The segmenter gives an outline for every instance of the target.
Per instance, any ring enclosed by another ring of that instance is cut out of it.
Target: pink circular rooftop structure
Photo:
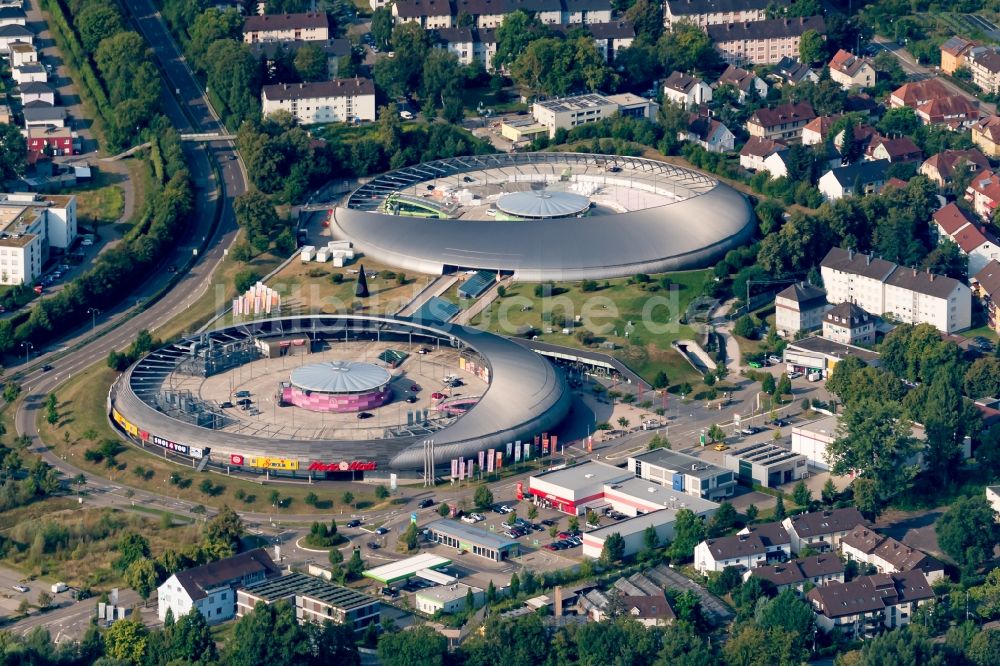
[[[321,412],[357,412],[379,407],[387,403],[392,397],[392,390],[389,384],[392,378],[391,373],[384,368],[370,363],[347,361],[332,361],[305,365],[292,371],[289,385],[282,387],[282,398],[284,402],[310,411]]]

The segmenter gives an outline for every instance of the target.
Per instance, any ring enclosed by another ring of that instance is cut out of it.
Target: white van
[[[807,377],[808,381],[813,382],[819,382],[822,378],[822,374],[819,372],[812,372]]]

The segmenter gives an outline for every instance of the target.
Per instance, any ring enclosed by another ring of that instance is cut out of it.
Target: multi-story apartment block
[[[707,539],[696,546],[694,552],[694,567],[702,573],[719,572],[730,566],[746,570],[786,560],[790,557],[790,537],[779,521],[747,527],[735,535],[712,539]]]
[[[972,288],[977,297],[981,299],[987,315],[987,324],[991,330],[1000,333],[1000,261],[992,260],[971,279]]]
[[[1000,53],[991,48],[978,46],[969,50],[965,57],[965,64],[971,72],[973,83],[986,93],[993,93],[1000,89]]]
[[[391,7],[395,23],[416,22],[426,29],[434,29],[449,28],[455,25],[450,2],[446,0],[396,0]]]
[[[324,12],[308,12],[304,13],[261,15],[250,15],[244,19],[243,35],[245,43],[251,43],[273,41],[325,41],[330,39],[330,28],[328,15]]]
[[[921,551],[906,545],[891,537],[884,536],[863,525],[859,525],[841,540],[841,552],[846,559],[874,566],[878,573],[885,574],[902,573],[917,570],[921,571],[931,584],[944,577],[944,568],[941,562]]]
[[[801,331],[806,331],[818,328],[822,325],[824,313],[832,307],[827,301],[825,291],[806,282],[790,285],[775,296],[775,325],[778,331],[784,331],[784,335],[793,335]]]
[[[549,128],[550,138],[554,138],[557,129],[571,129],[577,126],[597,121],[611,116],[618,112],[619,105],[607,97],[597,94],[588,94],[533,103],[532,114],[536,122]]]
[[[787,57],[797,58],[802,34],[808,30],[813,30],[822,35],[826,35],[825,22],[821,16],[814,17],[784,18],[743,23],[730,23],[718,25],[708,25],[706,29],[716,48],[727,63],[739,65],[749,64],[775,64]]]
[[[577,24],[608,23],[612,21],[611,4],[606,0],[563,0],[562,23]]]
[[[817,551],[839,550],[841,539],[857,526],[867,522],[859,511],[853,507],[810,512],[788,517],[781,522],[791,538],[791,551],[797,555],[807,548]]]
[[[859,577],[847,583],[832,583],[814,588],[806,595],[814,610],[817,626],[828,632],[837,630],[849,639],[863,639],[875,636],[887,629],[892,629],[909,624],[916,608],[934,598],[931,586],[921,571],[912,571],[907,573]]]
[[[910,324],[929,323],[947,334],[968,328],[971,324],[971,292],[966,285],[955,279],[897,265],[879,258],[840,248],[832,248],[821,263],[821,272],[829,301],[838,303],[852,302],[870,313]]]
[[[309,83],[265,85],[262,90],[262,114],[266,116],[279,110],[288,110],[300,124],[339,122],[374,121],[376,116],[375,105],[375,84],[369,79],[355,78]]]
[[[772,6],[789,6],[789,0],[774,2],[770,0],[667,0],[664,4],[664,26],[669,29],[678,22],[687,22],[703,27],[722,24],[764,21],[767,17],[767,9]]]
[[[392,11],[395,23],[416,22],[428,29],[436,29],[454,27],[473,27],[483,29],[494,29],[500,26],[506,16],[519,9],[535,16],[544,25],[611,23],[612,19],[611,5],[605,0],[395,0]],[[470,22],[459,24],[459,16],[468,17]]]
[[[744,580],[754,577],[771,582],[779,593],[787,588],[795,591],[801,596],[807,584],[811,586],[819,586],[834,582],[844,583],[845,574],[844,565],[836,555],[828,554],[820,554],[783,563],[760,566],[744,573]]]
[[[796,142],[801,140],[803,128],[817,116],[809,102],[800,102],[796,104],[784,104],[771,108],[763,108],[756,110],[746,123],[747,131],[751,137],[757,137],[785,142]]]
[[[250,585],[280,575],[280,570],[263,549],[255,549],[203,565],[177,572],[158,587],[158,617],[161,622],[165,620],[168,610],[178,619],[194,610],[199,611],[210,625],[235,617],[237,605],[237,587]]]
[[[0,194],[0,284],[10,285],[31,284],[41,273],[41,268],[52,247],[64,251],[72,245],[77,235],[77,205],[75,195],[43,195],[35,193]]]
[[[381,607],[379,600],[357,591],[333,584],[323,579],[299,573],[290,573],[283,576],[260,581],[238,588],[236,599],[236,616],[242,617],[251,611],[259,602],[268,605],[284,600],[295,608],[296,618],[299,624],[310,622],[318,624],[328,621],[334,624],[346,626],[356,632],[363,631],[370,624],[379,622]]]

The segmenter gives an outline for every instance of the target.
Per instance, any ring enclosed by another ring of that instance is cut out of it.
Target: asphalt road
[[[32,438],[34,444],[40,444],[35,421],[44,396],[73,375],[106,357],[110,351],[126,347],[141,329],[154,330],[189,307],[212,286],[212,276],[237,232],[232,206],[233,200],[246,190],[245,173],[232,142],[217,142],[210,145],[185,143],[185,156],[195,184],[196,211],[192,227],[171,258],[163,262],[181,268],[178,276],[162,270],[149,277],[116,310],[99,316],[97,329],[106,333],[73,350],[92,335],[89,325],[45,350],[24,349],[28,357],[33,350],[41,353],[20,379],[27,396],[14,418],[17,431]],[[164,112],[179,132],[216,132],[222,128],[149,0],[135,0],[131,5],[139,28],[152,45],[162,71],[167,94],[162,95]],[[45,460],[67,475],[74,476],[81,471],[56,457],[42,445],[37,450]],[[148,302],[173,279],[178,281],[169,292],[129,319],[138,304]],[[223,198],[220,224],[212,231],[218,195]],[[212,162],[217,165],[223,179],[218,184]],[[41,370],[42,361],[52,366],[50,371]],[[106,483],[95,477],[88,482]]]

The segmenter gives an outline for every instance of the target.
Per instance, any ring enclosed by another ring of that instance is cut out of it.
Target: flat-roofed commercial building
[[[624,556],[628,557],[641,551],[645,542],[645,530],[649,527],[655,528],[660,544],[673,540],[677,512],[681,509],[687,509],[707,519],[715,513],[719,505],[711,501],[685,495],[675,495],[673,502],[663,508],[639,514],[631,518],[613,523],[582,534],[582,550],[585,557],[596,558],[600,557],[606,539],[613,534],[620,534],[625,544]],[[659,491],[666,490],[659,486]]]
[[[427,525],[432,540],[443,545],[453,547],[460,551],[467,552],[498,562],[507,560],[520,554],[520,545],[516,540],[511,539],[452,520],[439,520]]]
[[[571,515],[578,515],[584,512],[589,505],[603,503],[604,485],[627,481],[635,476],[632,471],[597,461],[589,461],[581,464],[532,476],[529,481],[529,493],[539,500],[555,509]]]
[[[557,129],[571,129],[578,126],[598,121],[613,116],[618,110],[618,104],[606,97],[598,94],[588,94],[536,102],[532,106],[532,114],[537,122],[549,128],[549,137],[554,139]]]
[[[415,576],[419,571],[432,570],[444,567],[451,563],[450,559],[429,553],[425,553],[371,569],[363,572],[364,576],[388,585],[407,580]]]
[[[771,443],[756,443],[725,453],[725,466],[737,474],[740,479],[771,488],[803,478],[807,472],[807,458]]]
[[[657,449],[628,458],[628,468],[637,477],[663,485],[686,494],[713,500],[732,496],[736,483],[733,472],[695,457],[667,449]]]
[[[291,573],[281,577],[267,580],[241,588],[237,592],[237,616],[241,617],[252,610],[259,603],[271,604],[283,600],[294,606],[298,623],[311,622],[319,624],[325,621],[351,626],[354,631],[362,631],[370,624],[380,622],[381,602],[377,599],[348,588],[336,585],[319,578],[299,573]]]
[[[424,589],[417,592],[415,598],[417,610],[432,615],[437,612],[452,613],[465,609],[469,591],[473,596],[473,607],[478,607],[483,603],[485,596],[483,589],[460,583],[450,585],[442,585]]]
[[[869,365],[877,366],[879,362],[879,353],[851,345],[835,342],[819,336],[813,336],[789,343],[784,352],[784,359],[788,372],[799,372],[805,374],[819,373],[827,379],[837,363],[849,356],[857,357]]]

